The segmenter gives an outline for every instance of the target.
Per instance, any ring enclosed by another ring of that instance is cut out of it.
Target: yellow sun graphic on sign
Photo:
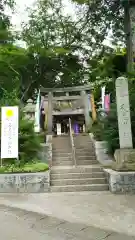
[[[6,111],[6,115],[8,118],[13,116],[13,110],[9,109]]]

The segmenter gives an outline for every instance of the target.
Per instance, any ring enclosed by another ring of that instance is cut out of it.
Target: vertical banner
[[[91,101],[90,94],[88,94],[88,105],[89,113],[92,109],[91,108]]]
[[[45,100],[44,103],[44,109],[45,115],[45,119],[44,126],[46,130],[48,126],[48,101]]]
[[[92,94],[90,95],[91,103],[92,117],[93,121],[96,121],[97,117],[95,105],[94,99],[94,95]]]
[[[34,130],[37,134],[38,133],[40,132],[40,90],[37,97],[37,98],[35,110],[35,115]]]
[[[102,110],[106,109],[104,108],[105,106],[105,86],[103,87],[101,87],[101,92],[102,106]]]
[[[104,107],[106,112],[108,113],[110,110],[110,94],[106,94],[105,96],[105,100]]]
[[[61,124],[57,123],[57,134],[58,136],[61,135]]]
[[[2,107],[1,110],[1,159],[15,158],[18,159],[18,122],[19,115],[18,106],[13,106],[15,107]]]

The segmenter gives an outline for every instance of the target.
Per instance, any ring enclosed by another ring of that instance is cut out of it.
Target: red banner
[[[104,107],[106,112],[109,112],[110,110],[110,94],[106,94],[104,100],[104,104],[105,106]]]

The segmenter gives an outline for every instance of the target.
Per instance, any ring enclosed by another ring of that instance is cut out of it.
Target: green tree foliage
[[[79,26],[80,22],[73,21],[71,16],[63,13],[63,8],[62,1],[47,0],[45,1],[38,1],[37,11],[33,10],[30,12],[28,24],[24,25],[22,36],[24,40],[27,44],[29,52],[32,55],[35,62],[35,75],[36,81],[34,81],[34,88],[39,87],[40,84],[46,87],[55,87],[66,86],[79,85],[83,83],[83,76],[85,69],[83,64],[83,60],[79,56],[78,51],[83,48],[82,43],[81,35]]]
[[[13,9],[14,4],[15,4],[14,0],[1,0],[0,3],[0,44],[5,44],[10,41],[12,40],[12,35],[10,31],[10,28],[11,24],[9,16],[6,13],[6,7]]]
[[[109,31],[111,34],[113,39],[113,43],[116,45],[118,41],[125,42],[124,25],[124,10],[120,0],[111,0],[113,1],[107,0],[71,0],[74,2],[78,3],[78,7],[80,4],[82,7],[82,11],[84,16],[84,20],[88,24],[84,26],[88,29],[89,34],[96,40],[96,43],[101,43],[105,39]],[[85,7],[85,12],[84,9],[84,5]]]
[[[111,93],[111,101],[115,102],[115,79],[120,76],[122,75],[126,75],[126,69],[127,61],[125,49],[119,49],[115,50],[111,48],[105,47],[104,48],[104,53],[99,54],[94,57],[88,61],[89,67],[90,65],[89,77],[91,81],[94,85],[94,94],[96,102],[99,102],[101,97],[101,87],[104,86],[106,87],[106,93]]]

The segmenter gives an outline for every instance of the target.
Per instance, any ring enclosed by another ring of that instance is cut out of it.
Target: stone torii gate
[[[91,91],[92,90],[90,85],[86,85],[82,86],[71,87],[61,88],[45,88],[41,87],[40,91],[42,96],[44,96],[44,100],[47,106],[48,124],[47,126],[48,130],[48,134],[50,135],[52,134],[53,120],[53,116],[64,115],[76,115],[80,114],[84,115],[85,119],[86,130],[87,129],[89,129],[92,124],[92,120],[89,114],[89,108],[90,104],[89,100],[88,95]],[[73,110],[71,109],[66,112],[54,111],[53,106],[54,102],[63,101],[72,101],[75,100],[79,100],[81,101],[83,106],[82,108]],[[58,95],[60,96],[55,96]]]

